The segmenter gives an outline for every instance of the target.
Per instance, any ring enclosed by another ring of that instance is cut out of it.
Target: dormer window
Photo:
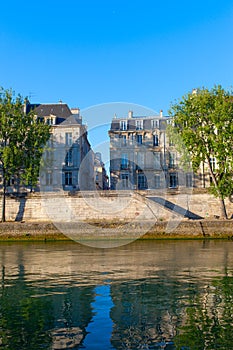
[[[158,130],[159,126],[159,121],[155,119],[151,120],[151,125],[152,129],[153,129],[157,128]]]
[[[123,130],[127,130],[127,121],[125,120],[121,120],[120,123],[120,129]]]
[[[143,120],[136,120],[136,130],[143,130]]]

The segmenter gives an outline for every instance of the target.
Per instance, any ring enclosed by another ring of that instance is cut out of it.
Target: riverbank
[[[76,222],[75,226],[80,238],[84,228],[88,227],[88,235],[83,238],[88,239],[94,235],[95,239],[98,239],[98,233],[101,228],[107,232],[104,236],[102,234],[100,239],[111,239],[111,232],[114,232],[114,229],[120,232],[121,239],[125,238],[156,239],[201,239],[205,238],[222,239],[233,239],[233,220],[214,220],[205,219],[201,220],[164,221],[152,222],[148,222],[148,221],[137,223],[108,221],[89,221],[78,224]],[[6,222],[4,223],[0,223],[0,241],[62,241],[71,240],[68,235],[63,234],[53,223],[47,222]]]

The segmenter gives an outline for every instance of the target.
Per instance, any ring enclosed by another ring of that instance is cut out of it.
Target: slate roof
[[[144,116],[139,117],[137,116],[138,117],[128,118],[113,118],[112,120],[111,127],[110,131],[114,131],[121,130],[120,125],[121,120],[123,120],[127,122],[127,130],[124,131],[136,130],[136,120],[140,120],[139,119],[143,121],[143,129],[141,130],[150,130],[152,129],[151,124],[151,120],[158,120],[160,124],[160,128],[163,129],[165,128],[162,122],[165,120],[166,120],[170,119],[166,117],[152,116],[148,117]]]
[[[77,115],[71,115],[60,124],[62,126],[66,126],[77,125],[77,124],[81,125],[82,123],[82,119]]]
[[[26,112],[27,114],[34,110],[36,109],[34,108],[36,108],[41,104],[34,104],[28,103],[26,107]]]
[[[50,115],[54,115],[60,118],[66,119],[67,118],[72,114],[70,109],[67,104],[59,103],[57,104],[40,104],[34,109],[34,113],[39,117],[49,116]]]

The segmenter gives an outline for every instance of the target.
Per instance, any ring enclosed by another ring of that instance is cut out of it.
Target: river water
[[[0,300],[0,349],[20,350],[49,349],[86,349],[90,350],[127,349],[211,349],[233,349],[233,241],[186,241],[139,241],[113,249],[97,249],[70,242],[44,243],[1,243],[0,248],[1,278]]]

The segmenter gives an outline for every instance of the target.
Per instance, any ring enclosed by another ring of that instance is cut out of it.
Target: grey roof
[[[27,103],[26,108],[26,112],[27,114],[30,113],[30,112],[35,110],[40,104],[35,104]]]
[[[62,126],[75,125],[79,124],[80,126],[82,123],[82,118],[81,120],[80,116],[76,115],[70,115],[68,118],[63,121],[60,125]]]
[[[164,129],[163,121],[167,120],[170,118],[166,116],[161,117],[157,116],[152,117],[154,116],[147,117],[143,116],[145,117],[140,117],[134,118],[136,117],[130,118],[113,118],[112,120],[110,132],[111,131],[123,130],[120,127],[120,122],[123,120],[127,122],[127,129],[124,131],[132,131],[137,130],[136,125],[136,121],[140,119],[141,120],[142,120],[143,125],[143,129],[141,130],[151,130],[152,128],[151,124],[151,120],[158,120],[159,124],[161,129]]]
[[[67,104],[59,103],[55,104],[40,104],[34,109],[34,113],[39,117],[42,117],[52,115],[50,114],[57,116],[58,118],[62,118],[64,119],[68,118],[71,114],[71,111]]]

